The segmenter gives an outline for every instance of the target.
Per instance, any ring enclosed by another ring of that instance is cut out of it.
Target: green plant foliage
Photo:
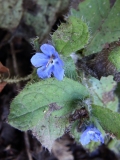
[[[71,133],[73,137],[74,137],[77,142],[79,142],[80,136],[81,134],[78,130],[78,125],[81,123],[79,122],[81,121],[77,120],[71,124]]]
[[[109,76],[107,77],[102,77],[100,81],[93,77],[92,76],[89,80],[89,85],[90,89],[89,87],[91,93],[91,97],[93,100],[93,104],[101,106],[103,106],[110,109],[114,111],[117,111],[118,107],[118,98],[114,93],[115,88],[117,84],[113,79],[113,76]]]
[[[23,10],[22,6],[23,0],[20,0],[16,2],[15,0],[11,0],[7,1],[9,0],[6,1],[2,0],[4,1],[0,1],[0,27],[2,28],[9,29],[9,30],[13,29],[17,27],[21,19],[23,12]]]
[[[52,40],[55,46],[55,47],[59,53],[64,55],[67,56],[71,54],[71,53],[76,51],[82,48],[84,48],[84,47],[88,42],[89,36],[88,27],[85,22],[84,22],[79,18],[71,17],[70,16],[67,22],[68,23],[62,23],[58,28],[56,32],[55,31],[52,37]]]
[[[71,132],[70,132],[73,137],[74,135],[74,137],[77,143],[78,142],[79,142],[82,132],[86,129],[86,127],[90,125],[90,124],[94,124],[95,127],[101,132],[103,137],[106,135],[105,130],[104,131],[98,120],[98,118],[94,117],[92,113],[90,113],[89,116],[90,116],[89,119],[84,118],[80,120],[81,119],[79,119],[75,121],[71,124]],[[100,144],[100,142],[96,142],[92,141],[90,143],[85,146],[85,148],[89,149],[91,151],[95,150],[95,148],[97,148]],[[92,110],[92,107],[90,107],[89,110]]]
[[[116,47],[116,48],[112,50],[109,54],[108,58],[111,63],[115,66],[118,72],[120,72],[120,47]]]
[[[70,57],[65,57],[63,58],[64,64],[65,76],[72,79],[77,80],[78,78],[78,77],[75,65],[73,59]]]
[[[90,54],[98,52],[102,50],[105,44],[106,43],[110,43],[114,41],[117,41],[120,36],[120,28],[119,30],[120,22],[120,10],[119,5],[120,7],[120,1],[118,0],[111,6],[110,1],[108,0],[95,0],[97,1],[91,0],[85,0],[79,4],[79,11],[72,10],[72,15],[73,15],[77,17],[83,17],[83,18],[88,24],[91,31],[91,38],[89,44],[88,44],[84,53],[86,54],[84,55],[90,55]]]
[[[116,139],[114,136],[113,134],[113,136],[114,138],[109,142],[108,147],[110,149],[116,153],[118,153],[119,155],[120,150],[119,152],[120,140]]]
[[[9,124],[21,130],[24,130],[33,129],[34,135],[36,135],[38,139],[42,142],[43,145],[50,148],[50,147],[55,139],[60,136],[64,133],[66,127],[68,127],[69,121],[69,114],[71,114],[71,112],[75,110],[76,105],[77,101],[81,101],[80,100],[89,96],[87,91],[85,87],[79,83],[68,78],[64,78],[64,80],[62,81],[58,81],[52,78],[50,78],[50,79],[32,84],[33,85],[26,86],[14,100],[12,101],[10,109],[10,113],[8,119]]]
[[[113,133],[119,140],[120,138],[120,114],[116,112],[114,112],[107,108],[96,105],[92,105],[92,112],[93,116],[95,116],[98,120],[102,127],[106,132]]]
[[[36,38],[32,38],[31,37],[30,42],[35,50],[38,52],[40,52],[40,50],[39,37],[37,35]]]

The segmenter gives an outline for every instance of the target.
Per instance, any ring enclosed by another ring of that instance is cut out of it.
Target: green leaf
[[[120,47],[117,47],[114,49],[109,53],[108,60],[114,65],[118,72],[120,72]]]
[[[63,134],[65,130],[65,128],[69,126],[69,116],[75,109],[77,102],[88,96],[88,93],[85,87],[79,83],[68,78],[64,78],[64,80],[63,81],[59,81],[55,79],[51,78],[44,81],[38,82],[31,85],[25,87],[16,98],[12,101],[10,109],[10,114],[8,117],[8,122],[13,126],[21,130],[25,130],[32,129],[34,133],[34,134],[42,143],[42,144],[50,149],[52,144],[55,139]]]
[[[102,127],[106,132],[113,133],[119,140],[120,138],[120,114],[116,112],[114,112],[107,108],[95,105],[92,105],[92,112],[93,116],[95,116],[98,120]]]
[[[23,8],[22,7],[23,0],[16,1],[14,0],[6,1],[2,0],[4,1],[0,1],[0,27],[3,28],[11,30],[12,29],[16,28],[20,22],[23,12]]]
[[[93,100],[93,104],[101,106],[103,106],[110,109],[114,111],[117,111],[118,107],[118,98],[114,93],[115,88],[117,84],[113,79],[113,76],[110,76],[106,77],[102,77],[100,81],[97,79],[93,77],[92,76],[89,80],[89,85],[90,89],[89,87],[91,93],[91,97]]]
[[[77,120],[71,124],[71,132],[70,132],[75,139],[77,143],[78,141],[79,143],[81,133],[80,132],[79,130],[78,132],[78,126],[80,125],[80,121],[78,120]]]
[[[119,148],[120,144],[120,140],[117,140],[114,136],[114,135],[111,135],[111,138],[113,136],[113,138],[109,143],[107,147],[111,150],[118,154],[120,153]]]
[[[54,44],[56,49],[59,53],[64,55],[67,56],[71,54],[71,53],[76,51],[82,48],[84,48],[84,47],[88,42],[89,36],[88,27],[85,22],[84,22],[79,18],[73,17],[69,17],[68,22],[66,23],[62,23],[58,28],[56,32],[55,31],[52,37],[52,40]]]
[[[63,58],[64,64],[65,76],[74,80],[77,80],[78,79],[78,75],[76,69],[75,64],[72,58],[70,57],[65,57]]]
[[[35,50],[39,52],[40,50],[39,37],[37,35],[36,38],[32,38],[31,37],[30,42]]]
[[[116,1],[112,7],[109,0],[95,0],[97,1],[91,0],[85,0],[79,4],[79,12],[72,11],[72,14],[78,16],[76,17],[80,17],[82,16],[89,25],[89,27],[91,31],[91,37],[90,42],[87,46],[85,51],[85,55],[89,55],[100,51],[104,48],[105,44],[106,43],[110,43],[114,41],[117,41],[120,36],[120,28],[119,30],[120,22],[120,1],[118,0],[116,0]]]

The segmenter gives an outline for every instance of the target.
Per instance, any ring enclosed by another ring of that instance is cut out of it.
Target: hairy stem
[[[10,84],[13,83],[18,83],[22,81],[26,81],[30,79],[31,78],[31,74],[27,75],[29,76],[19,78],[15,77],[12,79],[5,79],[4,81]]]

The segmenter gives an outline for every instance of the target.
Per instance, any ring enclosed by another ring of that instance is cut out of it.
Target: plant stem
[[[31,74],[27,75],[29,76],[19,78],[15,77],[12,79],[5,79],[4,81],[10,84],[14,83],[18,83],[22,81],[26,81],[30,79],[31,78]]]

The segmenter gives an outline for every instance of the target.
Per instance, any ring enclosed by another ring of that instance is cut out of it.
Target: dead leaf
[[[9,75],[9,69],[6,67],[0,62],[0,73],[4,73],[8,72]]]
[[[73,138],[72,138],[67,134],[64,135],[60,138],[55,141],[52,148],[52,151],[55,157],[59,160],[74,160],[74,158],[72,154],[72,151],[70,151],[70,146],[75,143],[74,142]]]
[[[115,97],[114,90],[112,90],[108,92],[104,92],[102,96],[102,101],[103,99],[104,104],[106,104],[112,101],[115,101]]]
[[[0,83],[0,92],[3,90],[7,83],[8,82],[4,82]]]

